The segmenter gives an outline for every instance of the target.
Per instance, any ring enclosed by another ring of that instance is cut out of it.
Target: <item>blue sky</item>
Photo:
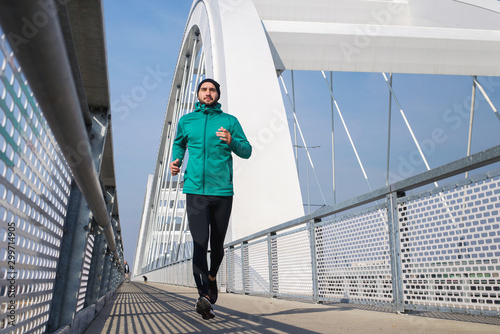
[[[393,88],[407,118],[431,168],[442,165],[465,156],[467,151],[472,80],[470,76],[439,76],[407,74],[393,74]],[[334,94],[366,172],[372,189],[380,188],[386,184],[388,109],[389,90],[381,73],[358,73],[336,72],[333,76]],[[308,146],[321,146],[310,150],[328,204],[333,203],[331,148],[331,111],[329,90],[320,72],[295,72],[296,113]],[[336,111],[334,110],[336,158],[336,197],[338,202],[366,193],[370,190]],[[427,170],[419,156],[415,145],[394,100],[392,101],[390,183]],[[471,152],[475,153],[490,147],[500,144],[500,122],[480,93],[477,92]],[[478,78],[498,110],[500,105],[500,78]],[[314,176],[310,173],[311,204],[323,204]],[[299,154],[299,174],[303,185],[307,185],[307,171],[305,151]],[[288,79],[287,90],[291,90],[290,73],[285,73]],[[285,101],[289,116],[291,111],[289,101]],[[303,186],[303,198],[306,203],[306,187]]]
[[[113,138],[116,176],[121,225],[124,244],[125,260],[132,264],[135,251],[148,174],[153,173],[169,91],[182,38],[184,29],[191,5],[191,0],[172,1],[149,0],[145,2],[105,0],[104,7],[106,38],[108,57],[108,70],[112,110]]]
[[[173,1],[150,0],[142,2],[104,0],[104,7],[112,113],[115,166],[120,214],[125,250],[125,258],[129,263],[133,263],[148,173],[153,173],[170,88],[184,29],[191,5],[191,0]],[[471,77],[414,75],[395,74],[393,78],[394,89],[418,140],[426,143],[427,160],[432,168],[462,157],[466,155],[470,102],[472,87]],[[388,104],[388,89],[381,73],[337,73],[333,74],[334,92],[373,189],[384,186],[386,181]],[[327,204],[333,204],[331,153],[331,114],[329,90],[320,72],[295,72],[296,112],[308,146],[320,146],[310,150]],[[337,202],[368,192],[369,189],[335,110]],[[391,143],[391,165],[392,181],[424,171],[425,167],[415,154],[415,146],[393,100]],[[472,147],[472,153],[500,144],[500,122],[478,92]],[[500,110],[500,78],[479,78],[496,106]],[[304,203],[308,202],[306,157],[303,148],[299,154],[299,173],[302,184]],[[310,200],[311,204],[322,204],[323,200],[309,167]],[[291,89],[290,71],[285,71],[284,76],[289,93]],[[292,121],[290,106],[285,96],[284,102],[288,112],[290,125]]]

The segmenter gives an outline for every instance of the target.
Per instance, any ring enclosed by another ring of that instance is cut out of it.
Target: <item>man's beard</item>
[[[202,100],[198,101],[202,104],[205,104],[207,106],[213,106],[217,104],[218,102],[218,100],[213,100],[209,102],[206,102]]]

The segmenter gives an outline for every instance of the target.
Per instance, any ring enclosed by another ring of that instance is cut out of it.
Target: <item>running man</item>
[[[245,135],[241,126],[236,117],[222,112],[221,105],[218,101],[220,97],[220,85],[214,80],[208,78],[200,82],[197,88],[198,101],[193,112],[185,115],[179,120],[173,148],[173,160],[170,164],[170,172],[174,176],[180,173],[186,149],[188,149],[189,157],[187,167],[184,174],[184,182],[183,191],[186,195],[186,208],[190,231],[194,242],[193,263],[193,273],[199,295],[196,305],[196,310],[205,319],[212,319],[215,315],[211,306],[217,302],[218,292],[216,277],[224,255],[224,241],[231,213],[233,197],[233,173],[232,152],[242,158],[247,159],[251,156],[252,148]],[[210,270],[208,266],[207,259],[208,243],[210,239]]]

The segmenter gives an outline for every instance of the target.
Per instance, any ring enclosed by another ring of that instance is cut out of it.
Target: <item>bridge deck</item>
[[[107,304],[85,333],[209,333],[332,333],[336,332],[363,333],[482,333],[500,333],[500,319],[495,317],[486,317],[459,315],[448,315],[449,319],[438,319],[427,316],[401,315],[370,307],[361,308],[346,304],[324,305],[255,296],[249,296],[222,293],[214,309],[217,317],[209,321],[203,320],[194,310],[194,302],[197,294],[195,289],[154,283],[131,282],[122,284],[114,298]],[[443,317],[443,314],[433,315]]]

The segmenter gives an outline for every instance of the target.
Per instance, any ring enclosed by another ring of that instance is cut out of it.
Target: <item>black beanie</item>
[[[201,87],[203,83],[208,82],[212,83],[215,87],[218,94],[218,99],[219,99],[221,94],[220,93],[220,84],[214,80],[209,78],[207,78],[203,80],[199,83],[197,90],[197,94],[198,94]]]

